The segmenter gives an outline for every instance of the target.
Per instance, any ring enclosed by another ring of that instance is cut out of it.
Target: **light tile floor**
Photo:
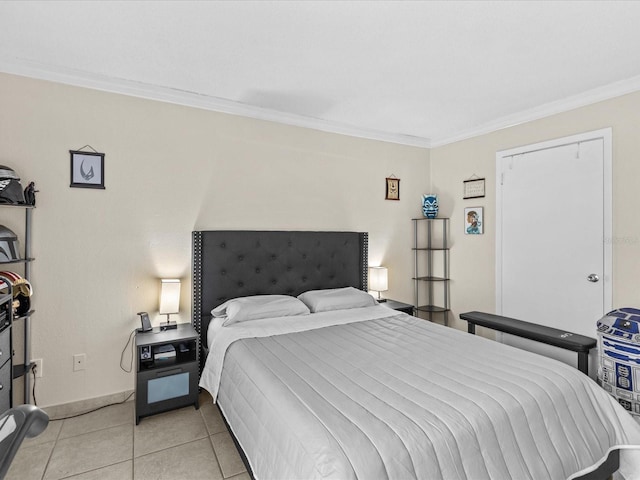
[[[134,401],[112,406],[79,417],[50,422],[45,432],[35,438],[24,441],[7,475],[5,480],[58,480],[63,479],[86,480],[131,480],[135,479],[208,480],[232,479],[237,480],[249,480],[249,476],[218,410],[207,393],[203,392],[200,397],[200,409],[196,410],[193,406],[144,418],[136,427],[134,417]]]

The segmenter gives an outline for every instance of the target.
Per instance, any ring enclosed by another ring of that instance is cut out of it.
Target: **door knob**
[[[593,273],[587,276],[587,280],[594,283],[599,281],[599,277],[597,274]]]

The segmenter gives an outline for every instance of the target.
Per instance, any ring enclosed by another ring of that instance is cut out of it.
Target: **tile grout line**
[[[208,434],[209,443],[213,452],[219,471],[223,479],[226,479],[220,463],[219,457],[214,445],[212,437],[218,434],[212,434],[209,430],[205,417],[204,411],[200,408],[201,417],[205,425],[205,428]],[[224,432],[219,432],[220,434]]]
[[[175,448],[180,447],[204,440],[207,437],[201,437],[203,438],[199,438],[182,443],[178,444],[155,451],[147,453],[144,454],[133,458],[133,460],[139,459],[152,455],[158,454],[158,453],[167,451]],[[213,445],[212,448],[213,450]],[[122,462],[117,462],[120,463]]]
[[[222,469],[219,458],[214,445],[213,443],[212,436],[214,435],[209,435],[208,437],[214,456],[216,460],[217,465],[223,479],[227,479],[226,478]]]
[[[128,424],[119,424],[104,428],[87,432],[69,437],[61,438],[63,424],[61,427],[55,441],[54,446],[49,457],[41,480],[44,480],[47,475],[47,471],[49,467],[55,450],[59,443],[64,441],[71,440],[84,435],[88,435],[112,429],[125,427]],[[60,477],[59,474],[54,477],[52,477],[48,480],[60,480],[83,474],[92,471],[129,461],[129,459],[124,459],[126,460],[118,461],[105,465],[100,466],[83,471]],[[133,458],[130,459],[132,462]]]
[[[62,422],[59,430],[54,441],[53,447],[52,448],[47,459],[47,461],[43,470],[41,480],[44,480],[45,477],[55,450],[64,425],[65,420],[62,420]]]
[[[132,435],[131,456],[131,480],[135,480],[135,448],[136,426],[136,410],[134,404],[132,424],[131,426],[132,430]]]
[[[112,463],[114,464],[107,465],[82,472],[69,475],[55,480],[63,480],[68,479],[79,476],[80,475],[84,475],[91,472],[94,472],[101,469],[110,467],[116,465],[118,465],[129,461],[131,460],[123,460],[125,461],[118,462]]]
[[[153,451],[137,456],[136,457],[135,450],[135,441],[136,433],[135,414],[134,416],[133,429],[132,460],[135,467],[135,461],[137,458],[141,458],[174,448],[192,443],[203,440],[205,438],[210,436],[204,417],[200,408],[196,409],[200,414],[200,415],[206,434],[205,436],[180,443]],[[169,412],[163,412],[166,413],[171,413]],[[213,444],[212,447],[213,450]],[[215,449],[214,452],[215,455]]]
[[[122,423],[118,423],[101,428],[93,430],[85,431],[72,435],[63,438],[59,438],[55,441],[60,440],[65,440],[70,439],[90,433],[100,432],[101,431],[116,427],[124,426],[129,424],[129,422],[124,422]]]
[[[227,477],[224,472],[221,465],[218,453],[216,449],[212,437],[225,434],[230,435],[230,431],[223,418],[224,430],[219,432],[211,433],[207,425],[204,412],[201,409],[201,413],[204,423],[205,421],[205,427],[208,433],[209,441],[211,445],[219,470],[224,480],[229,480],[234,477],[242,475],[243,472],[237,473]],[[213,404],[220,415],[222,415],[217,405]],[[234,449],[238,450],[237,448],[234,442]],[[246,468],[243,461],[243,467],[245,467],[245,471],[246,473]]]
[[[84,432],[62,438],[65,424],[67,419],[54,420],[54,422],[60,422],[60,427],[53,440],[53,445],[49,454],[41,476],[39,480],[44,480],[51,465],[51,461],[57,448],[60,444],[60,440],[68,440],[91,433],[95,433],[114,428],[130,425],[132,438],[131,455],[131,478],[135,479],[135,463],[136,457],[135,444],[135,439],[137,434],[135,422],[135,410],[131,422],[123,422]],[[219,432],[211,433],[208,427],[204,411],[198,408],[200,415],[200,419],[203,423],[205,434],[201,437],[164,448],[154,452],[149,452],[139,456],[138,459],[174,448],[200,441],[207,437],[209,438],[209,444],[213,452],[219,471],[223,478],[232,478],[233,476],[229,477],[225,477],[214,445],[212,436],[222,434],[225,432]],[[119,461],[83,472],[82,474],[124,463],[128,460]],[[49,480],[61,480],[65,478],[70,478],[69,476],[61,477],[56,477]]]

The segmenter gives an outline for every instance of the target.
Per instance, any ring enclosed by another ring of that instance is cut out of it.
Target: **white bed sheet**
[[[402,314],[381,306],[308,315],[292,321],[292,317],[261,321],[259,325],[227,327],[211,332],[210,353],[200,384],[219,399],[225,415],[249,459],[256,479],[354,478],[497,479],[571,479],[595,469],[613,448],[621,448],[621,470],[627,480],[640,477],[640,460],[635,449],[640,448],[640,428],[616,401],[581,372],[553,360]]]
[[[343,310],[336,310],[305,315],[270,318],[244,322],[222,327],[222,319],[214,319],[210,322],[207,336],[209,352],[200,380],[200,386],[208,391],[216,401],[224,357],[229,346],[236,341],[245,338],[256,338],[311,330],[329,326],[386,317],[398,312],[381,305],[374,306]]]

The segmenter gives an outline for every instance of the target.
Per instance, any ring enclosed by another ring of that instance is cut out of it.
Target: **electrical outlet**
[[[85,370],[86,356],[87,355],[83,353],[81,354],[77,354],[73,355],[73,371],[78,371]]]
[[[38,378],[42,378],[43,374],[43,359],[39,358],[41,359],[35,359],[31,361],[31,364],[36,367],[34,368],[36,369],[35,373],[35,377]]]

